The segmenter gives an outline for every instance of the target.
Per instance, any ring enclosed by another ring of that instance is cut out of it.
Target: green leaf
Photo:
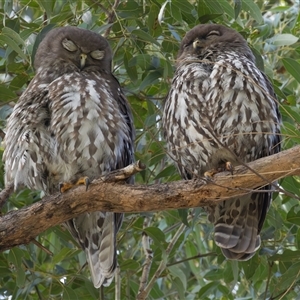
[[[223,298],[220,299],[223,300],[232,300],[234,299],[232,293],[232,291],[228,289],[231,287],[228,288],[228,287],[221,284],[218,285],[218,290],[222,293],[223,297]],[[252,296],[251,298],[249,297],[248,299],[244,298],[243,300],[252,300]],[[225,297],[226,294],[226,299]],[[237,300],[236,297],[235,299]]]
[[[75,292],[76,291],[66,286],[64,288],[63,295],[63,299],[66,300],[75,300],[79,299],[78,296],[79,295]]]
[[[13,9],[14,4],[13,1],[9,0],[5,0],[4,3],[4,11],[7,15],[11,15],[12,12],[14,12]]]
[[[294,284],[299,280],[300,274],[300,262],[298,261],[289,267],[287,271],[283,274],[282,275],[279,281],[280,282],[275,281],[276,286],[274,288],[276,291],[277,294],[280,291],[284,291],[288,289],[289,288],[293,287]]]
[[[264,71],[264,60],[263,60],[261,55],[255,48],[251,47],[250,47],[255,57],[256,65],[263,73]]]
[[[178,209],[178,213],[180,218],[184,225],[185,224],[186,226],[190,226],[189,225],[187,220],[188,214],[189,209]]]
[[[130,59],[128,56],[128,67],[131,67],[129,68],[136,66],[134,67],[138,66],[144,70],[150,68],[151,64],[151,56],[146,54],[138,54],[140,55],[135,55],[130,57]]]
[[[300,65],[296,60],[289,58],[284,58],[283,57],[282,62],[287,71],[300,83]]]
[[[229,284],[233,282],[237,282],[238,276],[238,275],[240,271],[238,264],[236,261],[228,261],[228,262],[225,267],[224,272],[224,281]]]
[[[192,13],[194,9],[194,5],[193,5],[187,1],[177,0],[172,0],[171,3],[175,5],[183,12],[188,13],[186,14],[190,14]]]
[[[245,1],[241,1],[242,3],[242,9],[250,13],[251,17],[255,19],[259,24],[263,23],[263,19],[261,11],[257,4],[252,0],[247,0]]]
[[[218,2],[222,7],[222,11],[220,12],[224,12],[227,13],[233,20],[235,17],[235,13],[233,8],[229,3],[227,0],[218,0]]]
[[[255,269],[255,274],[253,275],[251,280],[256,283],[257,281],[258,283],[266,279],[268,275],[269,270],[268,269],[266,266],[266,262],[260,261],[262,262],[258,265],[256,271]]]
[[[242,8],[242,0],[234,0],[234,9],[235,19],[237,19],[239,15]]]
[[[294,121],[298,123],[300,123],[300,118],[299,109],[298,111],[297,107],[288,105],[281,105],[281,108],[282,114],[290,118]]]
[[[285,179],[281,182],[281,186],[286,190],[295,194],[296,196],[299,192],[299,181],[298,181],[293,177],[289,177],[287,178],[283,178]]]
[[[17,286],[21,288],[22,287],[24,286],[26,278],[26,275],[24,270],[23,267],[18,267],[17,270],[16,282]]]
[[[299,40],[299,38],[291,34],[276,34],[271,38],[271,42],[275,45],[278,46],[291,45],[295,43]]]
[[[182,18],[181,11],[179,7],[175,5],[174,1],[170,2],[170,10],[171,14],[175,21],[180,22],[182,22]]]
[[[241,264],[245,273],[246,278],[250,281],[250,280],[255,273],[255,272],[257,269],[260,262],[258,261],[257,256],[254,256],[253,258],[247,261],[241,262]]]
[[[29,61],[28,58],[23,52],[21,48],[15,41],[15,40],[10,37],[3,34],[1,34],[0,37],[0,43],[5,44],[7,44],[8,49],[7,50],[11,49],[11,50],[16,52],[21,58],[28,62]]]
[[[12,80],[10,84],[10,88],[13,90],[20,90],[24,85],[28,83],[29,78],[27,74],[22,73],[20,74],[19,74]]]
[[[7,102],[5,101],[12,100],[17,100],[17,96],[16,95],[12,90],[1,84],[0,86],[0,90],[1,100]]]
[[[120,269],[121,267],[122,271],[129,270],[135,270],[139,268],[140,268],[140,264],[136,261],[132,259],[127,259],[121,264],[120,265]]]
[[[11,249],[10,250],[8,256],[8,261],[14,265],[16,269],[22,267],[22,262],[23,252],[20,248],[16,247]]]
[[[205,284],[200,290],[197,296],[199,300],[200,299],[205,299],[204,297],[208,295],[212,295],[211,294],[212,291],[216,291],[216,288],[218,284],[218,282],[212,282]]]
[[[287,215],[287,221],[289,222],[297,225],[300,226],[300,211],[298,205],[295,206],[289,210],[288,214]]]
[[[2,34],[7,36],[9,37],[19,45],[25,46],[25,44],[23,40],[17,32],[12,29],[8,27],[4,27],[2,30]]]
[[[161,76],[161,73],[157,71],[152,71],[154,72],[149,72],[142,82],[141,83],[139,87],[140,90],[142,90],[149,86],[149,85],[156,84]]]
[[[154,284],[153,288],[151,289],[150,296],[152,296],[147,298],[154,299],[164,299],[164,295],[165,296],[161,288],[158,284]]]
[[[287,123],[289,122],[284,122],[284,126],[282,128],[282,134],[285,138],[287,140],[289,139],[295,143],[300,144],[300,131],[296,128],[295,124]]]
[[[50,294],[51,293],[53,295],[58,295],[62,294],[63,290],[63,286],[54,281],[51,286]]]
[[[297,249],[300,249],[300,228],[298,228],[296,236],[296,239]]]
[[[61,251],[54,255],[52,260],[53,264],[56,264],[62,262],[64,260],[69,259],[77,255],[82,251],[80,250],[68,248],[62,248]]]
[[[6,276],[11,276],[11,272],[12,273],[10,269],[8,267],[4,267],[0,266],[0,277],[2,277],[2,278]]]
[[[299,261],[300,257],[300,250],[297,250],[293,251],[289,249],[285,249],[282,254],[276,254],[270,257],[269,260],[272,261],[290,262],[295,262]]]
[[[205,2],[206,1],[198,1],[197,11],[198,13],[199,19],[200,21],[200,18],[208,14],[211,14],[211,11]]]
[[[132,31],[131,34],[135,35],[140,38],[141,38],[142,41],[146,41],[156,45],[159,46],[161,45],[156,41],[158,40],[156,40],[146,32],[140,29],[136,29]]]
[[[45,11],[47,15],[47,18],[50,19],[52,15],[53,8],[53,4],[55,3],[54,1],[44,0],[37,0],[37,1],[39,4]]]
[[[215,268],[207,272],[204,276],[205,279],[213,281],[220,280],[223,278],[224,278],[224,270],[219,268]]]
[[[152,239],[154,246],[158,248],[160,251],[155,250],[155,256],[159,255],[156,253],[161,251],[162,260],[166,263],[167,259],[166,253],[165,250],[167,246],[167,244],[165,240],[165,236],[163,232],[158,228],[153,227],[149,227],[145,229],[144,228],[144,232]]]
[[[176,174],[177,174],[177,170],[175,166],[173,165],[171,165],[167,167],[166,168],[155,176],[154,180],[155,180],[166,177],[173,176]]]
[[[185,291],[187,287],[187,280],[185,275],[183,271],[176,265],[174,266],[172,266],[168,267],[168,268],[170,272],[174,277],[178,277],[180,280],[184,288]]]
[[[147,22],[148,22],[149,34],[154,37],[154,36],[158,36],[162,33],[162,29],[158,22],[159,6],[153,3],[152,2],[150,9]]]
[[[204,0],[206,3],[207,7],[209,7],[210,11],[214,13],[223,13],[223,9],[219,2],[219,1]]]
[[[185,291],[186,289],[183,284],[180,278],[179,277],[175,277],[175,278],[172,283],[172,285],[174,285],[176,290],[178,293],[179,299],[185,299]]]
[[[127,73],[130,78],[130,79],[134,81],[138,79],[137,70],[136,68],[136,64],[134,65],[129,66],[129,62],[132,58],[132,54],[128,51],[125,50],[124,57],[124,63]]]
[[[153,227],[149,227],[144,229],[144,233],[145,231],[149,237],[156,243],[158,244],[162,244],[165,243],[165,234],[158,228]]]

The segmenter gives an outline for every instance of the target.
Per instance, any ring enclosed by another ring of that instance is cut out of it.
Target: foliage
[[[142,160],[147,166],[147,170],[136,176],[136,184],[157,183],[180,179],[168,158],[160,129],[160,118],[163,104],[174,70],[174,64],[180,41],[186,32],[197,24],[209,22],[220,23],[236,29],[247,39],[255,54],[258,66],[263,69],[272,81],[280,102],[280,108],[283,118],[283,149],[289,148],[300,142],[300,115],[299,111],[300,77],[300,24],[299,1],[253,0],[218,1],[204,0],[151,0],[147,1],[135,0],[121,1],[115,9],[109,1],[88,0],[82,1],[53,0],[39,1],[20,0],[16,1],[5,0],[0,5],[1,30],[0,39],[0,95],[1,105],[0,112],[1,126],[5,129],[5,119],[11,111],[13,105],[34,74],[32,64],[37,46],[46,32],[55,26],[73,25],[92,30],[107,36],[114,52],[114,72],[124,89],[134,112],[136,132],[136,158]],[[136,297],[145,257],[141,247],[141,239],[144,229],[152,239],[153,260],[150,272],[151,279],[161,261],[166,262],[166,267],[153,286],[147,299],[297,299],[300,290],[300,213],[298,202],[290,194],[299,195],[300,179],[295,177],[282,180],[281,186],[291,194],[276,193],[262,232],[262,247],[252,259],[246,262],[226,261],[212,240],[212,226],[207,222],[205,212],[196,208],[193,218],[189,218],[186,211],[169,211],[150,214],[128,214],[121,230],[118,241],[122,299],[132,299]],[[34,244],[14,248],[0,254],[0,299],[97,299],[99,294],[90,281],[84,253],[63,228],[58,226],[38,236],[36,240],[54,254],[50,255]],[[23,207],[41,199],[39,193],[26,190],[14,194],[4,208],[3,212]],[[188,224],[170,252],[165,252],[178,229],[188,220]],[[107,299],[114,299],[114,284],[104,290]],[[151,224],[143,229],[144,216],[151,217]],[[1,175],[0,186],[4,185]]]

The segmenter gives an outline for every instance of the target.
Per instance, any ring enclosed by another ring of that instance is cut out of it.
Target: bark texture
[[[228,198],[248,193],[249,191],[288,176],[300,175],[300,146],[295,147],[272,156],[263,158],[250,163],[246,166],[239,166],[234,170],[233,175],[228,172],[216,174],[210,183],[206,180],[188,181],[181,181],[147,186],[123,184],[119,181],[130,175],[139,171],[144,168],[139,162],[126,168],[94,181],[90,185],[87,192],[85,186],[79,186],[62,194],[57,194],[44,198],[40,201],[22,209],[10,212],[0,218],[0,252],[15,246],[28,243],[33,240],[36,236],[49,228],[62,223],[84,212],[100,211],[125,212],[135,212],[156,211],[213,205]]]

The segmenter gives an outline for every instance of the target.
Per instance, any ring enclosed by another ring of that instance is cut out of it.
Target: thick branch
[[[204,180],[190,181],[180,181],[157,185],[147,186],[134,186],[117,183],[104,183],[102,179],[93,181],[86,192],[84,186],[77,187],[63,194],[58,194],[47,197],[36,203],[17,211],[13,211],[0,218],[0,251],[5,250],[17,245],[28,243],[39,234],[49,228],[79,215],[84,212],[101,211],[128,212],[157,211],[211,205],[219,201],[235,196],[245,194],[251,190],[284,177],[295,175],[300,175],[300,145],[278,154],[260,159],[248,164],[252,169],[264,177],[266,181],[256,175],[246,167],[242,166],[235,168],[233,176],[227,172],[215,175],[214,182],[206,184]]]

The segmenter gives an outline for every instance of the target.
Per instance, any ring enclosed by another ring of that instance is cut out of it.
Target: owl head
[[[226,50],[226,51],[230,51],[245,55],[246,55],[248,59],[254,61],[254,57],[245,39],[236,31],[222,25],[216,24],[200,24],[191,29],[185,36],[181,42],[180,49],[178,55],[178,61],[182,60],[188,56],[197,57],[202,57],[209,51],[219,54]]]
[[[82,29],[71,26],[52,29],[45,37],[39,45],[35,56],[34,65],[36,71],[43,70],[48,67],[55,68],[55,66],[61,69],[69,67],[74,70],[97,71],[104,71],[111,72],[112,51],[107,40],[98,34],[89,30]]]

